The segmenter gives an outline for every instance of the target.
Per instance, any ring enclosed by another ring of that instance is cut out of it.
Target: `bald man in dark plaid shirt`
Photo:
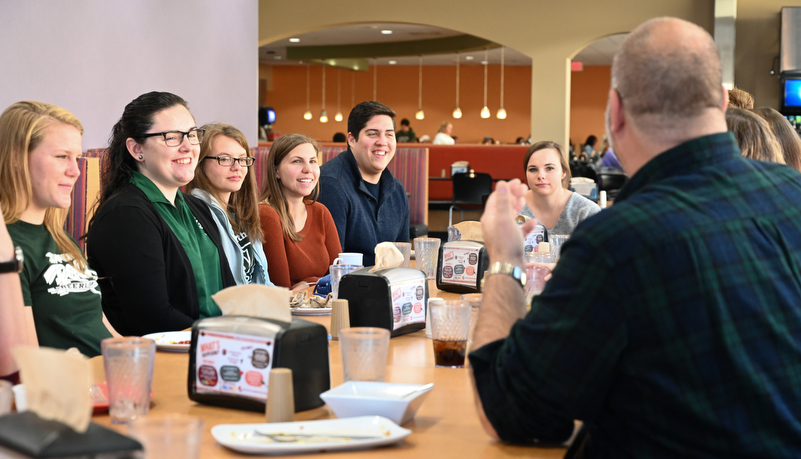
[[[643,24],[628,36],[614,60],[606,123],[616,153],[630,178],[611,207],[582,222],[562,249],[562,256],[542,294],[534,299],[526,315],[523,291],[510,266],[522,267],[523,236],[514,221],[526,187],[519,182],[500,183],[488,202],[481,224],[492,264],[486,285],[471,358],[479,414],[487,431],[507,443],[562,442],[570,436],[575,420],[582,420],[587,433],[581,444],[583,457],[796,457],[801,457],[801,175],[789,167],[744,159],[725,124],[726,93],[721,84],[720,62],[712,39],[701,27],[676,19],[656,19]]]

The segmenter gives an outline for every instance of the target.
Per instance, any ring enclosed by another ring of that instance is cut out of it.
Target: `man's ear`
[[[724,86],[722,86],[723,92],[722,90],[723,95],[722,106],[722,111],[725,113],[728,107],[729,100],[728,93],[728,89]]]
[[[352,149],[356,142],[356,140],[351,132],[348,132],[347,137],[347,143]]]
[[[625,126],[626,122],[625,115],[623,111],[623,104],[620,95],[616,89],[610,89],[608,98],[609,108],[609,125],[610,133],[617,133]]]

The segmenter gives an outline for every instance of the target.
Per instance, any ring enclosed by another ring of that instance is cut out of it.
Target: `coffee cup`
[[[363,253],[350,253],[339,253],[337,258],[334,260],[333,264],[339,264],[356,265],[363,266]]]

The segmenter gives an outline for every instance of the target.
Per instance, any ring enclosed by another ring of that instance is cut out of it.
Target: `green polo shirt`
[[[134,171],[131,179],[132,183],[142,190],[174,233],[182,245],[191,264],[198,291],[200,318],[221,315],[221,311],[210,296],[223,289],[223,284],[221,276],[219,255],[217,247],[205,232],[186,204],[182,193],[177,192],[174,206],[151,180],[139,172]]]

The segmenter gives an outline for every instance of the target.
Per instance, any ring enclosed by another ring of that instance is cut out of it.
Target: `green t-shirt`
[[[72,258],[60,251],[56,243],[44,225],[35,225],[20,221],[7,226],[14,244],[21,247],[25,258],[21,281],[24,301],[26,306],[31,306],[39,344],[43,346],[61,349],[76,347],[86,356],[93,357],[101,354],[100,341],[112,336],[103,323],[100,292],[97,282],[97,274],[89,268],[84,274],[67,262]]]
[[[143,191],[176,236],[180,242],[191,264],[198,292],[200,318],[222,315],[221,310],[211,298],[212,294],[219,292],[223,287],[218,249],[189,209],[184,200],[182,193],[176,193],[175,206],[169,201],[150,179],[138,172],[133,172],[131,182]]]

